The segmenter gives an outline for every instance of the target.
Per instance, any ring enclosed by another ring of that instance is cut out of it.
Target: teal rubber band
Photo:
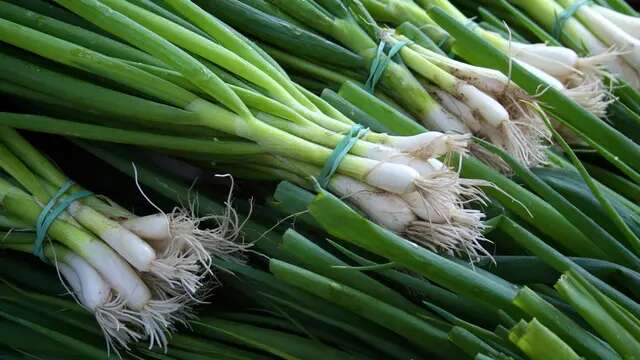
[[[74,183],[73,181],[69,180],[63,184],[43,208],[38,217],[36,223],[36,238],[33,247],[32,253],[40,258],[44,262],[48,262],[44,253],[44,241],[49,228],[59,215],[63,212],[74,202],[82,198],[93,195],[88,191],[82,191],[74,193],[66,197],[58,204],[59,199],[67,192]]]
[[[317,179],[318,183],[322,188],[326,188],[331,178],[344,158],[355,144],[359,138],[361,138],[368,130],[368,129],[359,124],[355,124],[337,145],[327,160]]]
[[[376,86],[384,72],[390,63],[392,59],[403,47],[409,43],[408,41],[403,41],[395,43],[391,48],[387,56],[385,56],[384,51],[386,45],[386,41],[381,41],[378,46],[375,57],[372,62],[370,69],[369,75],[365,84],[365,88],[369,93],[373,94]]]
[[[578,11],[580,7],[587,4],[593,0],[577,0],[568,7],[562,11],[559,15],[557,15],[553,25],[551,34],[555,39],[560,40],[562,30],[566,22]]]
[[[376,53],[376,55],[373,60],[370,69],[369,75],[367,79],[365,84],[365,88],[369,93],[373,93],[375,88],[374,79],[373,81],[375,75],[379,70],[380,63],[384,54],[385,42],[381,41],[378,46]]]

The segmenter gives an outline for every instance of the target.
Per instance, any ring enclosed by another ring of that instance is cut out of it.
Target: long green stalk
[[[448,334],[449,339],[468,355],[474,357],[478,354],[490,354],[497,357],[506,355],[501,353],[470,332],[461,327],[455,326]]]
[[[166,3],[153,0],[131,0],[131,2],[138,6],[158,15],[168,19],[193,32],[205,37],[210,37],[205,32],[196,26],[177,14],[171,11],[171,10]]]
[[[232,107],[242,119],[224,109],[207,102],[197,99],[190,103],[187,108],[197,113],[200,120],[200,125],[208,126],[248,138],[270,147],[277,152],[291,152],[297,154],[301,154],[299,150],[306,147],[313,151],[304,152],[310,161],[317,164],[322,164],[329,155],[331,150],[300,140],[254,119],[246,106],[227,84],[219,95],[237,105]],[[221,81],[218,77],[212,74],[203,79],[202,75],[211,72],[194,59],[180,50],[174,47],[165,40],[143,28],[138,24],[119,14],[113,17],[105,18],[96,15],[102,11],[113,11],[94,0],[88,2],[68,4],[71,8],[96,21],[99,25],[109,28],[118,27],[117,33],[139,45],[177,67],[191,81],[212,93],[220,91],[212,88],[209,80],[216,78],[215,82]],[[376,163],[363,159],[356,160],[347,157],[340,168],[355,176],[354,170],[359,173],[358,177],[362,178],[368,174],[363,166],[367,162],[372,165]],[[177,31],[167,31],[167,35],[172,36],[176,34],[186,37],[187,41],[195,38],[194,34],[182,34]],[[157,19],[151,18],[151,25],[156,26],[164,24],[163,19]],[[219,49],[222,55],[231,53],[223,49]],[[243,68],[235,61],[233,66],[237,68]],[[141,38],[135,35],[139,33],[144,34]],[[273,139],[279,139],[278,143],[273,142]],[[137,17],[144,21],[139,13]],[[357,162],[362,164],[353,167]],[[170,52],[175,56],[167,56]],[[216,113],[214,121],[212,113]],[[195,69],[200,69],[196,74]]]
[[[31,313],[17,304],[12,304],[3,299],[2,310],[0,310],[0,318],[4,319],[3,324],[10,323],[19,325],[29,330],[27,338],[32,338],[34,333],[47,340],[51,341],[58,347],[64,347],[70,351],[60,351],[61,356],[70,355],[80,355],[84,358],[91,359],[104,359],[106,355],[104,351],[92,344],[87,343],[65,333],[60,327],[56,328],[42,325],[40,322],[44,319],[36,319],[31,316],[23,316],[21,315]],[[9,334],[14,332],[10,330]]]
[[[191,68],[190,72],[185,72],[184,63],[180,65],[164,60],[197,84],[193,79],[206,79],[201,75],[197,75],[195,67],[200,67],[199,71],[205,74],[212,72],[203,69],[201,64],[182,51],[178,47],[199,55],[216,64],[263,88],[280,100],[291,104],[299,102],[281,84],[259,68],[227,48],[200,36],[168,20],[121,0],[107,0],[103,2],[118,14],[122,13],[122,18],[127,20],[132,31],[143,31],[155,37],[155,42],[174,47],[176,55],[181,53],[189,62],[186,68]],[[238,111],[242,108],[240,99],[233,99],[229,88],[224,86],[215,74],[210,75],[216,78],[216,83],[205,84],[205,91],[218,99],[219,94],[225,94],[224,99],[232,100],[232,103],[221,102],[239,114],[248,115]],[[145,49],[160,59],[167,57],[158,49]],[[142,42],[130,36],[127,40],[140,47]],[[104,23],[105,28],[114,31],[113,22]],[[244,52],[253,52],[253,50],[245,48]],[[246,44],[240,41],[234,41],[234,43]],[[70,7],[75,11],[81,9]],[[100,20],[94,17],[93,21]],[[217,90],[214,85],[221,88]],[[165,55],[169,53],[164,50]],[[256,53],[254,57],[259,57]],[[223,93],[219,92],[224,89]]]
[[[379,97],[368,93],[363,88],[352,82],[346,82],[341,85],[337,95],[339,95],[378,121],[385,128],[390,130],[393,134],[408,135],[412,135],[427,131],[427,129],[414,121],[407,115],[383,101]]]
[[[298,72],[306,73],[313,76],[314,78],[319,79],[333,83],[339,84],[356,79],[362,80],[363,75],[351,72],[346,75],[344,74],[345,70],[338,71],[327,68],[305,59],[298,57],[286,52],[267,45],[262,45],[263,48],[276,60],[288,69]]]
[[[105,36],[93,32],[84,28],[61,21],[26,9],[9,3],[5,1],[0,1],[0,17],[5,20],[20,24],[50,35],[85,47],[96,51],[123,59],[159,66],[164,66],[164,64],[155,58],[139,50]]]
[[[248,266],[236,264],[227,264],[229,269],[235,273],[229,277],[236,279],[235,283],[228,280],[224,283],[236,284],[240,280],[238,285],[243,294],[249,294],[250,298],[259,297],[267,299],[267,308],[272,309],[274,304],[296,314],[322,322],[346,332],[368,344],[375,350],[392,358],[406,359],[419,357],[414,347],[410,346],[398,335],[332,303],[278,280],[274,276]],[[251,236],[259,237],[259,233]]]
[[[600,294],[596,290],[588,288],[583,280],[578,274],[569,272],[563,275],[555,286],[555,287],[562,297],[572,305],[607,342],[613,348],[614,348],[623,359],[630,359],[636,356],[640,351],[640,328],[638,319],[625,313],[616,307],[616,304]]]
[[[251,63],[270,77],[277,81],[298,103],[314,111],[316,107],[299,91],[286,75],[274,67],[242,39],[238,37],[232,32],[228,26],[190,1],[186,0],[167,0],[166,2],[178,12],[208,33],[215,39],[228,49],[232,51]]]
[[[217,20],[199,9],[193,10],[199,14],[194,16],[207,24],[207,28],[226,39],[224,43],[229,45],[231,49],[239,50],[252,61],[247,60],[228,49],[189,31],[168,20],[145,11],[121,0],[107,0],[108,4],[162,36],[173,43],[202,56],[206,59],[259,86],[276,99],[318,121],[335,123],[335,120],[322,115],[311,101],[300,92],[295,85],[272,66],[246,43]],[[190,75],[184,71],[180,71],[189,79]],[[225,96],[230,96],[225,89]],[[197,84],[197,80],[190,79]]]
[[[640,186],[617,174],[594,165],[587,163],[583,164],[591,176],[612,190],[619,194],[636,203],[640,202]]]
[[[437,53],[441,55],[446,55],[446,53],[430,38],[417,26],[413,23],[409,22],[404,22],[396,27],[395,32],[396,34],[401,35],[409,39],[420,46],[424,48]]]
[[[517,21],[523,27],[534,34],[535,34],[539,41],[552,46],[561,46],[560,42],[552,36],[535,22],[534,20],[518,9],[506,0],[498,0],[500,5],[508,15],[510,17],[506,17],[511,21]]]
[[[333,134],[334,141],[329,141],[324,137],[328,130],[342,133],[348,132],[353,123],[327,104],[323,104],[321,99],[313,99],[315,105],[325,109],[327,117],[320,120],[316,117],[311,120],[287,106],[262,94],[239,82],[235,82],[233,77],[223,78],[239,98],[253,111],[257,113],[257,117],[266,122],[283,130],[288,131],[300,137],[305,138],[334,148],[336,142],[335,138],[342,135]],[[188,90],[201,95],[201,91],[193,86],[181,73],[149,65],[131,64],[139,68]],[[388,136],[369,132],[363,136],[363,140],[378,142],[385,142]],[[260,111],[281,119],[265,115],[261,117]],[[306,94],[309,98],[312,94]]]
[[[424,298],[430,303],[446,310],[463,318],[486,327],[492,327],[496,325],[497,321],[494,309],[478,301],[461,296],[431,283],[425,279],[417,276],[413,276],[397,270],[389,269],[374,270],[381,275]],[[329,240],[331,244],[344,254],[355,261],[361,266],[374,266],[377,264],[347,249],[336,242]]]
[[[321,95],[322,99],[326,101],[341,112],[346,115],[355,122],[367,127],[374,131],[383,133],[391,131],[384,126],[383,126],[376,120],[360,109],[330,89],[324,89]]]
[[[4,171],[15,179],[40,202],[45,203],[49,200],[50,195],[44,186],[40,181],[5,145],[0,144],[0,160],[1,158],[0,166]]]
[[[4,68],[12,68],[12,73],[0,72],[0,78],[64,101],[76,108],[85,109],[132,122],[149,126],[161,126],[161,124],[198,125],[197,115],[192,112],[170,106],[120,92],[69,76],[40,65],[0,52],[0,64]]]
[[[415,3],[413,1],[395,0],[363,0],[362,2],[372,16],[378,21],[392,24],[398,26],[407,21],[414,24],[420,24],[420,29],[432,39],[437,44],[446,50],[445,51],[449,50],[453,43],[453,39]]]
[[[268,6],[277,12],[270,13],[255,2],[264,2],[264,0],[249,0],[205,1],[201,0],[197,2],[204,9],[234,27],[247,33],[263,42],[286,49],[288,53],[301,57],[323,61],[338,67],[355,68],[362,66],[363,61],[360,56],[326,39],[311,31],[273,5],[268,2]],[[296,37],[292,38],[290,33],[295,33]]]
[[[640,259],[622,245],[610,234],[601,227],[592,219],[586,215],[528,169],[521,165],[502,150],[491,144],[481,140],[478,140],[483,146],[498,155],[508,164],[518,177],[540,196],[576,226],[584,233],[593,234],[600,240],[596,242],[591,240],[590,245],[584,244],[584,246],[594,246],[600,248],[605,255],[611,260],[618,262],[622,262],[628,266],[636,269],[640,269]]]
[[[0,113],[0,125],[14,128],[85,139],[135,145],[161,149],[205,154],[238,156],[254,154],[262,154],[263,152],[258,146],[252,143],[240,141],[212,140],[204,140],[185,137],[180,137],[114,128],[104,126],[88,124],[37,115],[10,113]],[[0,138],[10,140],[10,138],[2,136],[2,130],[0,130]]]
[[[0,18],[0,40],[61,63],[81,69],[112,79],[132,88],[145,91],[150,95],[177,107],[184,107],[194,101],[198,97],[179,87],[116,59],[108,57],[82,47],[21,25]]]
[[[600,204],[602,206],[621,232],[625,237],[627,241],[636,252],[636,253],[640,253],[640,238],[633,232],[620,215],[601,191],[599,187],[594,181],[568,144],[566,142],[557,131],[553,128],[548,119],[545,118],[548,126],[552,132],[555,138],[580,174],[583,180],[587,185]]]
[[[513,240],[551,267],[560,273],[572,270],[576,271],[596,286],[608,296],[614,299],[629,311],[636,315],[640,315],[640,305],[626,295],[591,274],[570,259],[564,256],[558,251],[530,233],[522,227],[511,220],[504,217],[498,227],[511,236]]]
[[[549,266],[540,258],[536,256],[512,255],[498,255],[491,258],[483,258],[477,265],[513,283],[528,284],[553,284],[561,274]],[[589,258],[570,257],[569,259],[593,275],[618,289],[623,288],[635,296],[640,295],[637,289],[640,284],[640,274],[620,265],[606,261]]]
[[[82,28],[87,29],[93,32],[115,39],[115,38],[108,33],[103,31],[91,23],[61,8],[50,2],[43,0],[2,0],[11,3],[15,5],[60,21]]]
[[[592,243],[590,239],[555,208],[540,198],[501,174],[473,158],[467,158],[463,160],[461,171],[464,177],[471,178],[481,178],[492,182],[497,188],[485,188],[484,191],[523,220],[534,226],[541,232],[550,237],[565,248],[576,252],[580,256],[605,259],[609,256],[596,246],[584,244]]]
[[[190,55],[155,33],[97,0],[81,1],[60,0],[57,2],[100,27],[124,39],[133,45],[138,47],[156,57],[182,73],[201,89],[245,119],[252,118],[251,113],[242,102],[220,78]],[[144,15],[149,15],[154,24],[165,24],[183,29],[173,23],[141,9]],[[195,41],[202,39],[184,29],[186,39]],[[210,50],[221,56],[230,55],[223,50],[214,47]],[[208,46],[209,40],[203,39]],[[196,44],[203,47],[202,42]],[[107,13],[110,16],[102,16]]]
[[[410,302],[400,295],[357,270],[337,267],[349,267],[347,264],[322,249],[300,234],[290,229],[283,235],[280,247],[283,251],[290,254],[308,270],[342,283],[388,304],[417,316],[429,316],[426,312]]]
[[[288,283],[311,292],[324,299],[333,302],[400,334],[414,344],[431,353],[446,355],[451,358],[464,358],[449,343],[445,333],[434,327],[430,324],[389,305],[383,303],[367,295],[304,269],[276,260],[271,260],[269,266],[271,272],[277,277]]]
[[[208,337],[212,337],[227,341],[236,342],[271,354],[282,358],[291,360],[298,359],[305,359],[320,360],[326,357],[353,360],[360,359],[359,356],[350,354],[329,346],[295,335],[290,334],[283,332],[220,319],[209,316],[191,322],[191,326],[201,333]]]
[[[186,107],[194,113],[189,123],[203,126],[207,126],[252,139],[270,148],[278,153],[298,155],[302,155],[312,162],[321,165],[330,154],[331,150],[302,140],[264,124],[251,116],[248,121],[224,109],[197,98]],[[366,176],[367,170],[363,167],[364,163],[376,163],[365,159],[348,156],[342,164],[342,168],[353,175],[359,173],[358,177]],[[87,85],[94,92],[82,93],[76,88],[74,94],[85,102],[84,96],[95,94],[99,96],[106,95],[110,96],[114,95],[112,91],[106,91],[96,92],[96,86]],[[65,77],[66,83],[53,82],[48,84],[61,89],[57,91],[64,91],[64,86],[74,81]],[[126,76],[130,74],[140,74],[140,70],[126,66],[121,68]],[[47,79],[32,74],[28,77],[43,81]],[[175,91],[185,94],[190,94],[173,85]],[[264,141],[269,138],[273,139],[280,138],[280,142]],[[299,152],[305,147],[309,148],[309,152]],[[144,77],[152,79],[152,75],[145,73]],[[233,91],[229,88],[235,98],[241,101]],[[60,77],[50,73],[46,74],[58,78]],[[146,120],[148,114],[142,113]],[[10,63],[14,59],[6,58]],[[246,108],[246,104],[242,103],[242,107]],[[141,84],[139,89],[145,89]],[[160,79],[153,79],[154,83]],[[24,75],[30,75],[25,71]],[[114,109],[118,112],[123,110]],[[163,79],[161,83],[166,83]]]
[[[516,305],[538,320],[543,325],[557,335],[581,356],[591,359],[619,359],[618,355],[611,347],[573,321],[546,301],[532,290],[524,286],[519,292],[514,301]]]

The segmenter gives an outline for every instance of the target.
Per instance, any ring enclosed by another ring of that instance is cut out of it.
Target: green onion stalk
[[[633,358],[640,350],[638,318],[628,311],[615,301],[604,294],[574,270],[570,270],[564,273],[554,286],[561,298],[571,304],[605,341],[623,358]]]
[[[234,137],[247,139],[265,152],[301,161],[317,167],[322,167],[353,122],[318,98],[304,93],[283,73],[239,36],[215,18],[187,1],[170,1],[171,5],[215,38],[214,42],[136,6],[120,0],[58,1],[64,6],[154,56],[165,64],[168,69],[151,65],[138,66],[3,19],[1,40],[51,60],[107,78],[168,104],[168,108],[186,114],[175,119],[166,112],[160,117],[145,116],[145,108],[126,114],[120,120],[148,121],[214,129]],[[418,209],[442,203],[446,209],[462,209],[465,202],[478,198],[480,181],[463,179],[437,159],[438,154],[464,149],[468,136],[432,132],[406,137],[400,137],[368,132],[339,164],[337,172],[378,190],[409,198]],[[32,81],[41,81],[37,91],[47,91],[47,95],[67,99],[83,106],[107,108],[106,104],[87,100],[98,93],[114,101],[114,92],[89,83],[42,70]],[[257,86],[262,92],[226,82],[201,61],[184,51],[181,47],[202,57],[236,76]],[[94,89],[89,95],[68,87],[64,93],[53,90],[57,83],[43,79],[45,72],[51,79],[63,77],[66,84]],[[458,211],[448,211],[441,214],[451,222],[459,222]],[[14,68],[34,67],[9,56],[4,59],[14,64]],[[23,74],[21,86],[30,87],[29,74]],[[107,110],[123,116],[128,110],[119,108]],[[120,104],[129,104],[119,94]]]
[[[112,306],[108,301],[99,311],[94,310],[97,319],[104,331],[108,345],[114,342],[124,346],[128,340],[134,340],[148,336],[150,347],[157,345],[166,347],[168,339],[167,333],[175,328],[176,324],[190,318],[193,304],[200,303],[207,287],[204,277],[210,270],[213,257],[229,257],[231,248],[240,251],[243,247],[233,242],[237,229],[230,231],[229,226],[233,221],[218,221],[219,227],[208,231],[194,228],[199,224],[185,210],[175,211],[171,215],[166,214],[137,217],[115,203],[96,196],[91,196],[71,202],[64,213],[59,216],[49,232],[51,237],[64,244],[88,262],[110,285],[115,291],[115,297],[123,306]],[[2,127],[0,131],[0,165],[24,190],[5,181],[3,187],[6,194],[4,205],[7,211],[34,226],[40,226],[36,221],[44,205],[70,181],[66,176],[13,129]],[[123,328],[141,328],[137,337],[119,337],[121,322],[130,323]],[[61,197],[62,202],[75,192],[83,190],[80,186],[74,185]],[[74,232],[54,232],[56,222],[62,223],[61,228],[74,227]],[[85,241],[70,246],[76,231]],[[113,319],[122,319],[113,323],[104,311],[113,311]],[[15,195],[23,206],[8,202]],[[19,223],[8,228],[23,228]],[[96,254],[86,254],[96,248]],[[74,288],[73,280],[68,280]]]
[[[524,101],[517,100],[524,95],[521,91],[510,91],[518,88],[503,76],[498,80],[507,82],[500,88],[508,93],[488,93],[478,87],[479,81],[474,84],[467,80],[479,77],[478,72],[485,77],[495,77],[494,72],[465,65],[439,56],[440,65],[428,57],[438,53],[414,43],[400,49],[400,56],[405,64],[392,60],[380,76],[380,86],[397,102],[429,128],[447,132],[469,133],[489,139],[497,145],[504,148],[526,164],[533,166],[545,158],[543,154],[545,130],[538,118]],[[359,1],[348,2],[335,0],[320,4],[312,1],[274,1],[274,3],[309,26],[331,37],[365,58],[370,67],[375,62],[379,40],[391,46],[407,39],[400,36],[394,36],[378,27],[375,21]],[[441,91],[431,95],[420,80],[424,80],[431,87]],[[425,12],[417,6],[412,9],[428,18]],[[451,69],[455,69],[456,75],[450,74]],[[382,10],[375,8],[378,13]]]
[[[473,20],[468,18],[447,0],[413,0],[416,2],[403,6],[414,15],[402,18],[402,22],[409,22],[421,28],[427,22],[413,22],[420,12],[422,18],[427,15],[426,10],[434,6],[440,7],[455,19],[469,25],[478,35],[510,56],[516,61],[546,81],[548,85],[564,92],[570,97],[599,117],[606,115],[606,108],[609,102],[609,97],[602,80],[603,75],[602,66],[609,63],[615,56],[615,54],[606,54],[606,48],[591,53],[601,56],[589,57],[581,57],[574,51],[568,48],[543,44],[527,44],[505,38],[500,34],[487,30],[476,24]],[[375,0],[379,2],[391,4],[397,2],[405,2],[398,0]],[[393,25],[400,26],[397,22]]]
[[[563,22],[559,38],[578,52],[584,53],[592,56],[592,59],[603,59],[602,64],[610,71],[623,79],[636,89],[640,89],[640,69],[637,56],[634,52],[639,40],[637,31],[638,21],[636,17],[625,15],[599,5],[584,4],[578,5],[573,0],[551,1],[544,0],[526,1],[517,0],[512,2],[523,10],[549,31],[553,31],[556,26],[556,18],[568,8],[575,6],[579,6],[574,14]],[[585,61],[592,65],[594,61]]]

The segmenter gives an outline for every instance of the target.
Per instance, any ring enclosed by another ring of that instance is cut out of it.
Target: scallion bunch
[[[226,258],[241,250],[242,246],[232,241],[238,230],[229,227],[231,219],[219,222],[220,226],[209,230],[198,229],[199,221],[186,211],[178,208],[171,214],[161,214],[139,217],[106,198],[94,195],[75,199],[74,194],[83,190],[77,185],[73,185],[61,171],[14,130],[3,126],[0,130],[1,166],[8,176],[0,181],[3,209],[6,214],[3,227],[15,231],[6,235],[1,247],[21,251],[39,253],[60,272],[80,303],[93,313],[104,333],[109,347],[127,347],[130,342],[148,340],[150,347],[159,346],[166,347],[170,332],[190,318],[193,305],[202,302],[211,284],[205,277],[211,271],[213,258]],[[50,211],[63,203],[69,205],[60,213],[49,216]],[[51,237],[51,242],[42,243],[42,235]],[[34,228],[37,232],[20,233]]]

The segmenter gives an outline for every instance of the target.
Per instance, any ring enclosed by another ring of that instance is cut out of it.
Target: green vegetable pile
[[[14,359],[479,359],[637,359],[640,351],[640,14],[623,0],[0,0],[0,208],[0,357]]]

